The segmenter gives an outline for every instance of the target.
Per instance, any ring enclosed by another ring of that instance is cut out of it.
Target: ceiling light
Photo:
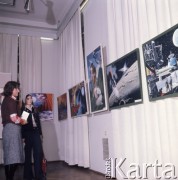
[[[31,0],[26,0],[24,7],[24,8],[28,14],[31,10]]]
[[[42,37],[39,39],[44,40],[53,40],[55,39],[51,38]]]
[[[88,2],[88,0],[83,0],[81,4],[80,5],[80,10],[82,10]]]
[[[14,6],[15,2],[15,0],[0,0],[0,5]]]

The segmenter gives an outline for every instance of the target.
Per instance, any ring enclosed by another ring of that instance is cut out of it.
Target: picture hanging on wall
[[[0,3],[0,5],[9,6],[14,6],[15,4],[15,0],[1,0]]]
[[[145,66],[146,78],[147,82],[148,92],[149,99],[150,101],[177,95],[178,89],[178,66],[177,62],[178,58],[178,25],[176,25],[171,28],[150,40],[148,41],[142,45]]]
[[[106,66],[107,83],[108,95],[108,99],[109,109],[120,108],[126,106],[128,106],[140,103],[143,101],[142,98],[142,88],[141,81],[140,62],[139,49],[136,49],[122,57],[110,64]]]
[[[86,90],[85,83],[83,80],[82,82],[78,84],[70,89],[69,90],[70,109],[71,111],[71,117],[76,117],[84,115],[87,115],[88,113],[88,108],[87,101]]]
[[[107,110],[106,94],[105,81],[104,70],[103,55],[102,48],[103,47],[99,46],[87,56],[86,61],[86,71],[88,83],[89,100],[90,112],[91,113],[101,112],[102,111]]]
[[[64,94],[58,97],[57,96],[58,110],[58,120],[62,120],[67,119],[67,93],[64,93]]]
[[[37,108],[38,112],[39,112],[40,120],[43,121],[48,121],[53,120],[53,94],[47,93],[29,93],[32,95],[33,103],[34,107]]]

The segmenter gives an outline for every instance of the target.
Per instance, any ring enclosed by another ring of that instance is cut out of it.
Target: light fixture
[[[83,0],[81,4],[80,5],[80,10],[82,10],[88,2],[88,0]]]
[[[55,3],[50,0],[40,0],[47,8],[46,21],[48,24],[55,25],[56,23],[55,14],[54,16],[53,8],[53,4]]]
[[[24,7],[24,8],[28,14],[31,10],[31,0],[26,0]]]
[[[52,38],[42,37],[39,39],[44,40],[50,40],[51,41],[55,39]]]

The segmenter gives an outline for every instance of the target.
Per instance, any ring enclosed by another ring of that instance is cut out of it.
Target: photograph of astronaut
[[[176,25],[161,34],[150,40],[142,45],[145,66],[146,76],[148,91],[149,100],[156,100],[165,97],[175,96],[178,91],[178,66],[177,62],[178,56],[178,25]]]
[[[132,105],[137,104],[142,102],[142,95],[140,67],[140,63],[139,49],[136,49],[122,57],[110,64],[106,66],[107,84],[108,95],[108,99],[109,109],[119,108]]]
[[[67,93],[64,93],[64,94],[58,97],[57,96],[58,111],[58,120],[62,120],[67,119]]]
[[[103,47],[99,46],[87,56],[86,61],[86,71],[88,82],[89,101],[90,109],[90,113],[94,113],[99,112],[106,110],[107,110],[106,95],[105,81],[104,74],[104,70],[102,48]]]
[[[87,115],[88,113],[87,97],[86,94],[85,82],[83,80],[82,82],[78,84],[70,89],[69,90],[69,99],[70,103],[71,117],[76,117],[84,115]]]

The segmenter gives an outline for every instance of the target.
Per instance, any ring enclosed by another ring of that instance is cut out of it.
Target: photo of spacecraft
[[[107,80],[108,98],[109,108],[112,109],[135,104],[143,102],[142,101],[141,80],[139,62],[139,50],[137,49],[122,57],[120,58],[114,62],[106,66]]]

